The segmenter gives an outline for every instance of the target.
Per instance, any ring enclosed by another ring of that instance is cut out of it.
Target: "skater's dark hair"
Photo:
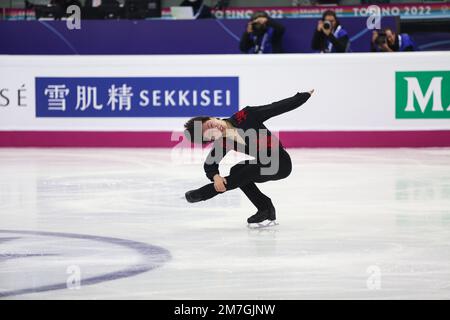
[[[184,133],[185,137],[192,142],[205,144],[211,141],[205,140],[202,133],[202,129],[201,125],[205,122],[211,118],[212,117],[204,116],[196,116],[198,117],[194,117],[187,121],[184,125],[185,128]],[[196,129],[200,131],[197,131],[194,130],[196,123],[197,123],[199,129]],[[197,136],[194,134],[197,133]]]

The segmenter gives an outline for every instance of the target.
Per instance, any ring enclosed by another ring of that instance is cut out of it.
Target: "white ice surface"
[[[171,258],[159,267],[134,276],[83,286],[83,278],[115,271],[142,262],[143,257],[129,249],[102,242],[48,236],[0,233],[0,293],[66,282],[68,266],[80,266],[82,286],[78,289],[64,289],[10,296],[5,299],[336,299],[383,299],[450,298],[450,148],[432,148],[426,149],[290,149],[294,172],[287,179],[258,185],[271,198],[276,208],[279,226],[262,230],[248,230],[245,220],[256,211],[240,190],[231,191],[206,202],[190,204],[183,199],[184,192],[209,182],[203,174],[201,158],[186,164],[166,149],[0,149],[0,230],[39,231],[119,238],[161,247],[169,251]]]

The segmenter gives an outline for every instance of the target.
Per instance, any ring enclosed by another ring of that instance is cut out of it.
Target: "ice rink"
[[[201,157],[192,161],[183,161],[170,149],[0,149],[0,299],[344,299],[450,299],[450,148],[400,149],[289,149],[293,163],[293,172],[287,179],[258,185],[271,198],[276,208],[279,226],[260,230],[248,230],[245,219],[256,211],[240,190],[231,191],[206,202],[190,204],[183,199],[184,192],[210,182],[204,176]]]

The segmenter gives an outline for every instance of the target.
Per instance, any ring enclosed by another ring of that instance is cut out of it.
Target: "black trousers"
[[[246,163],[246,160],[235,165],[231,168],[229,176],[224,177],[227,181],[226,188],[226,192],[237,188],[240,188],[248,198],[255,206],[259,210],[267,208],[271,200],[271,199],[262,193],[256,185],[256,183],[263,183],[263,182],[283,179],[290,175],[292,168],[292,163],[289,155],[283,148],[279,148],[279,161],[278,170],[272,174],[268,174],[261,170],[265,167],[270,167],[271,164],[253,163]],[[214,183],[210,183],[196,190],[200,193],[202,200],[208,200],[223,192],[217,192],[214,187]]]

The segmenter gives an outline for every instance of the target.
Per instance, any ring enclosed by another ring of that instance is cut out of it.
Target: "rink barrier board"
[[[0,60],[0,132],[11,132],[3,144],[11,145],[10,140],[18,141],[18,145],[141,146],[167,147],[173,145],[168,133],[181,131],[186,120],[197,115],[228,117],[246,106],[258,106],[290,97],[297,92],[315,88],[315,94],[297,110],[269,120],[268,127],[274,132],[282,132],[286,146],[392,146],[442,145],[440,134],[432,135],[427,143],[422,142],[424,131],[450,133],[450,52],[417,52],[392,54],[356,53],[345,55],[238,55],[138,56],[130,60],[128,56],[3,56]],[[210,98],[205,105],[190,96],[187,103],[182,99],[160,102],[157,93],[182,94],[189,91],[181,82],[187,79],[197,92],[211,92],[208,81],[231,77],[236,84],[231,88],[220,81],[213,91],[225,92],[225,97],[234,97],[234,103],[220,103]],[[116,89],[122,88],[121,98],[131,97],[126,104],[117,106]],[[89,88],[99,92],[89,100]],[[261,79],[261,69],[267,77]]]
[[[279,133],[280,140],[286,148],[376,148],[420,147],[450,147],[450,130],[424,130],[422,131],[284,131]],[[52,131],[0,131],[0,147],[96,147],[141,148],[171,148],[180,145],[180,141],[173,141],[173,132],[167,131],[135,132]],[[182,136],[182,132],[178,132],[178,137]]]

